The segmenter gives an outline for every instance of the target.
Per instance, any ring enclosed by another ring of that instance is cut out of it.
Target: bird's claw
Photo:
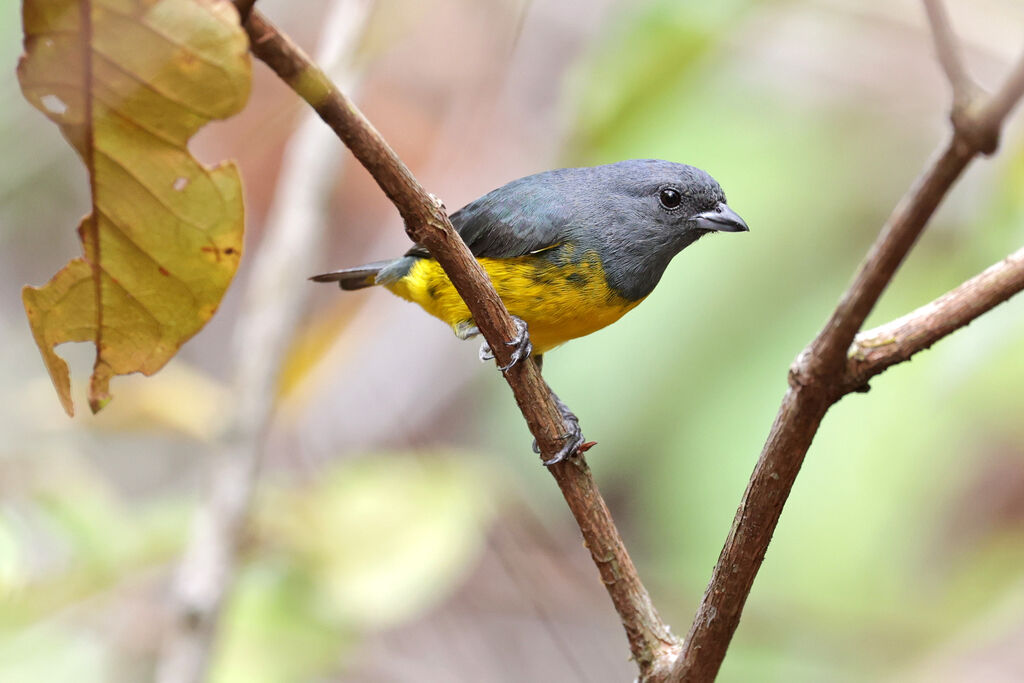
[[[590,449],[596,443],[585,441],[576,415],[556,395],[552,395],[567,432],[559,436],[562,446],[553,457],[543,461],[544,466],[551,466]],[[517,330],[513,339],[504,343],[512,349],[509,362],[498,368],[504,373],[519,362],[529,357],[534,349],[529,337],[527,322],[518,317],[511,316]],[[469,321],[456,325],[455,330],[460,339],[466,339],[479,333],[478,328]],[[487,362],[495,358],[492,348],[485,340],[480,346],[479,355],[481,362]],[[531,447],[535,453],[541,453],[538,443],[535,438]],[[543,356],[537,356],[538,368]]]
[[[579,427],[576,425],[575,429],[569,434],[563,436],[565,443],[561,449],[551,458],[543,461],[543,465],[547,466],[551,466],[577,454],[584,451],[586,443]]]
[[[485,341],[481,343],[479,351],[479,357],[481,362],[486,362],[494,359],[493,353],[488,343]]]
[[[516,336],[510,341],[504,343],[508,346],[513,347],[509,362],[503,366],[499,366],[500,371],[505,372],[519,362],[529,357],[533,351],[533,347],[529,338],[528,327],[526,322],[520,318],[512,316],[513,321],[517,329]],[[493,351],[486,341],[481,344],[479,355],[481,361],[486,362],[494,359]]]
[[[588,450],[597,442],[588,442],[584,439],[577,416],[556,396],[556,404],[569,432],[558,437],[564,444],[553,457],[542,462],[546,466],[551,466],[577,454]],[[535,453],[540,453],[539,446],[535,438],[531,447]]]
[[[517,329],[516,337],[504,344],[513,348],[508,364],[498,367],[504,373],[519,362],[529,357],[533,350],[533,346],[530,340],[527,323],[520,318],[513,316],[512,317]]]

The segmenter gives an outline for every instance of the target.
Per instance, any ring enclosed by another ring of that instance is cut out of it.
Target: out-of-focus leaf
[[[16,536],[6,515],[0,514],[0,599],[24,581],[25,569],[23,565],[24,561]]]
[[[425,608],[452,587],[479,551],[493,513],[485,483],[460,461],[430,457],[415,460],[381,455],[349,464],[326,476],[314,489],[278,492],[265,504],[262,526],[268,544],[284,547],[312,568],[326,587],[334,610],[349,621],[364,626],[382,626],[396,622]]]
[[[731,35],[729,28],[743,10],[752,3],[748,0],[731,0],[713,3],[681,3],[670,0],[646,2],[639,11],[629,6],[623,22],[609,22],[614,29],[595,44],[595,53],[576,89],[579,115],[576,125],[576,143],[582,150],[603,144],[626,126],[633,111],[644,106],[653,98],[662,96],[668,88],[690,75],[709,51]]]
[[[168,431],[183,434],[202,441],[212,440],[227,422],[227,411],[231,403],[228,389],[212,377],[184,362],[177,362],[151,381],[128,377],[119,393],[122,400],[99,416],[95,428],[123,432]]]
[[[210,677],[213,683],[285,683],[302,680],[316,680],[337,663],[339,651],[344,645],[346,630],[320,603],[321,594],[312,576],[287,562],[263,559],[244,567],[233,590],[231,601],[224,619],[223,640],[213,664]]]
[[[90,176],[92,211],[78,226],[85,257],[73,259],[42,288],[25,287],[22,297],[33,333],[66,412],[73,413],[68,365],[53,352],[56,345],[71,341],[93,341],[98,349],[88,399],[94,413],[109,400],[108,381],[116,374],[157,372],[214,313],[236,270],[242,250],[243,211],[240,179],[232,163],[208,169],[188,154],[187,141],[208,120],[230,116],[241,109],[249,95],[250,69],[246,38],[230,3],[207,0],[165,0],[156,3],[139,0],[24,0],[25,52],[17,71],[25,98],[56,123],[80,156]]]
[[[61,460],[59,465],[43,468],[34,476],[45,477],[20,505],[15,506],[9,519],[16,519],[20,525],[8,527],[14,532],[16,573],[12,584],[3,599],[4,609],[0,610],[0,647],[10,634],[16,634],[33,622],[51,615],[73,604],[110,588],[131,573],[167,560],[179,552],[184,541],[190,510],[179,501],[161,500],[129,513],[123,500],[92,472],[70,460]]]
[[[79,683],[100,683],[111,680],[112,667],[110,653],[98,637],[55,625],[47,625],[23,631],[9,640],[0,641],[0,680],[11,681],[53,682],[74,680]]]
[[[333,346],[342,335],[351,320],[355,302],[347,302],[340,298],[339,303],[320,313],[315,317],[306,321],[295,334],[282,362],[278,380],[278,390],[281,397],[291,398],[316,371]]]
[[[377,454],[323,473],[312,484],[274,488],[257,505],[258,548],[243,571],[224,617],[224,637],[210,675],[215,683],[249,682],[282,683],[325,676],[342,661],[345,649],[363,636],[363,631],[395,624],[442,600],[468,570],[481,546],[493,514],[492,497],[484,481],[467,462],[438,455],[414,458]]]

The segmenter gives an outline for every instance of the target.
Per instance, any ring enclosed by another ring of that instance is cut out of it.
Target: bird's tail
[[[308,279],[317,282],[337,282],[342,290],[356,290],[377,285],[377,274],[387,266],[393,263],[393,261],[380,261],[356,267],[348,268],[313,276]]]

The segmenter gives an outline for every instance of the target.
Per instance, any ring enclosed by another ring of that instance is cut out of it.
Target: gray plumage
[[[514,258],[537,252],[537,258],[559,259],[555,245],[573,245],[571,260],[579,260],[588,252],[595,252],[600,258],[609,286],[628,300],[637,300],[652,292],[673,256],[708,232],[747,230],[746,225],[727,207],[722,189],[709,174],[692,166],[660,160],[631,160],[601,166],[553,170],[517,179],[477,199],[451,215],[451,221],[476,258]],[[357,289],[375,284],[394,283],[406,275],[417,259],[431,257],[425,247],[416,244],[401,258],[328,273],[311,278],[318,281],[338,281],[342,289]],[[669,208],[665,201],[665,191],[677,192],[679,203]]]

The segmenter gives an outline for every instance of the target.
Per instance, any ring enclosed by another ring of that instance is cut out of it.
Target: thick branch
[[[712,681],[719,669],[784,506],[807,451],[828,408],[846,394],[864,385],[847,380],[847,353],[860,327],[949,189],[975,155],[993,152],[1003,120],[1024,93],[1024,58],[996,96],[976,110],[983,113],[954,119],[954,136],[895,208],[824,328],[796,360],[790,370],[788,389],[753,473],[681,653],[673,666],[670,681]],[[936,326],[948,334],[972,319],[965,313],[960,326],[953,320]],[[946,309],[950,316],[960,315],[952,305]]]
[[[475,321],[502,366],[509,361],[510,348],[503,342],[514,337],[516,328],[485,273],[451,225],[442,205],[422,188],[403,163],[364,116],[290,40],[281,34],[258,12],[253,12],[246,24],[254,52],[319,113],[368,171],[400,212],[410,238],[426,246],[442,266],[471,311]],[[550,468],[575,518],[625,628],[633,655],[645,677],[661,676],[680,645],[656,613],[582,455],[554,465]],[[568,432],[537,366],[532,360],[515,365],[504,375],[545,459],[552,457],[561,447],[560,435]]]
[[[870,379],[894,365],[908,360],[915,354],[928,348],[944,337],[969,324],[978,317],[1007,300],[1024,289],[1024,247],[934,301],[900,318],[878,327],[858,334],[850,350],[844,392],[855,391],[865,386]]]

